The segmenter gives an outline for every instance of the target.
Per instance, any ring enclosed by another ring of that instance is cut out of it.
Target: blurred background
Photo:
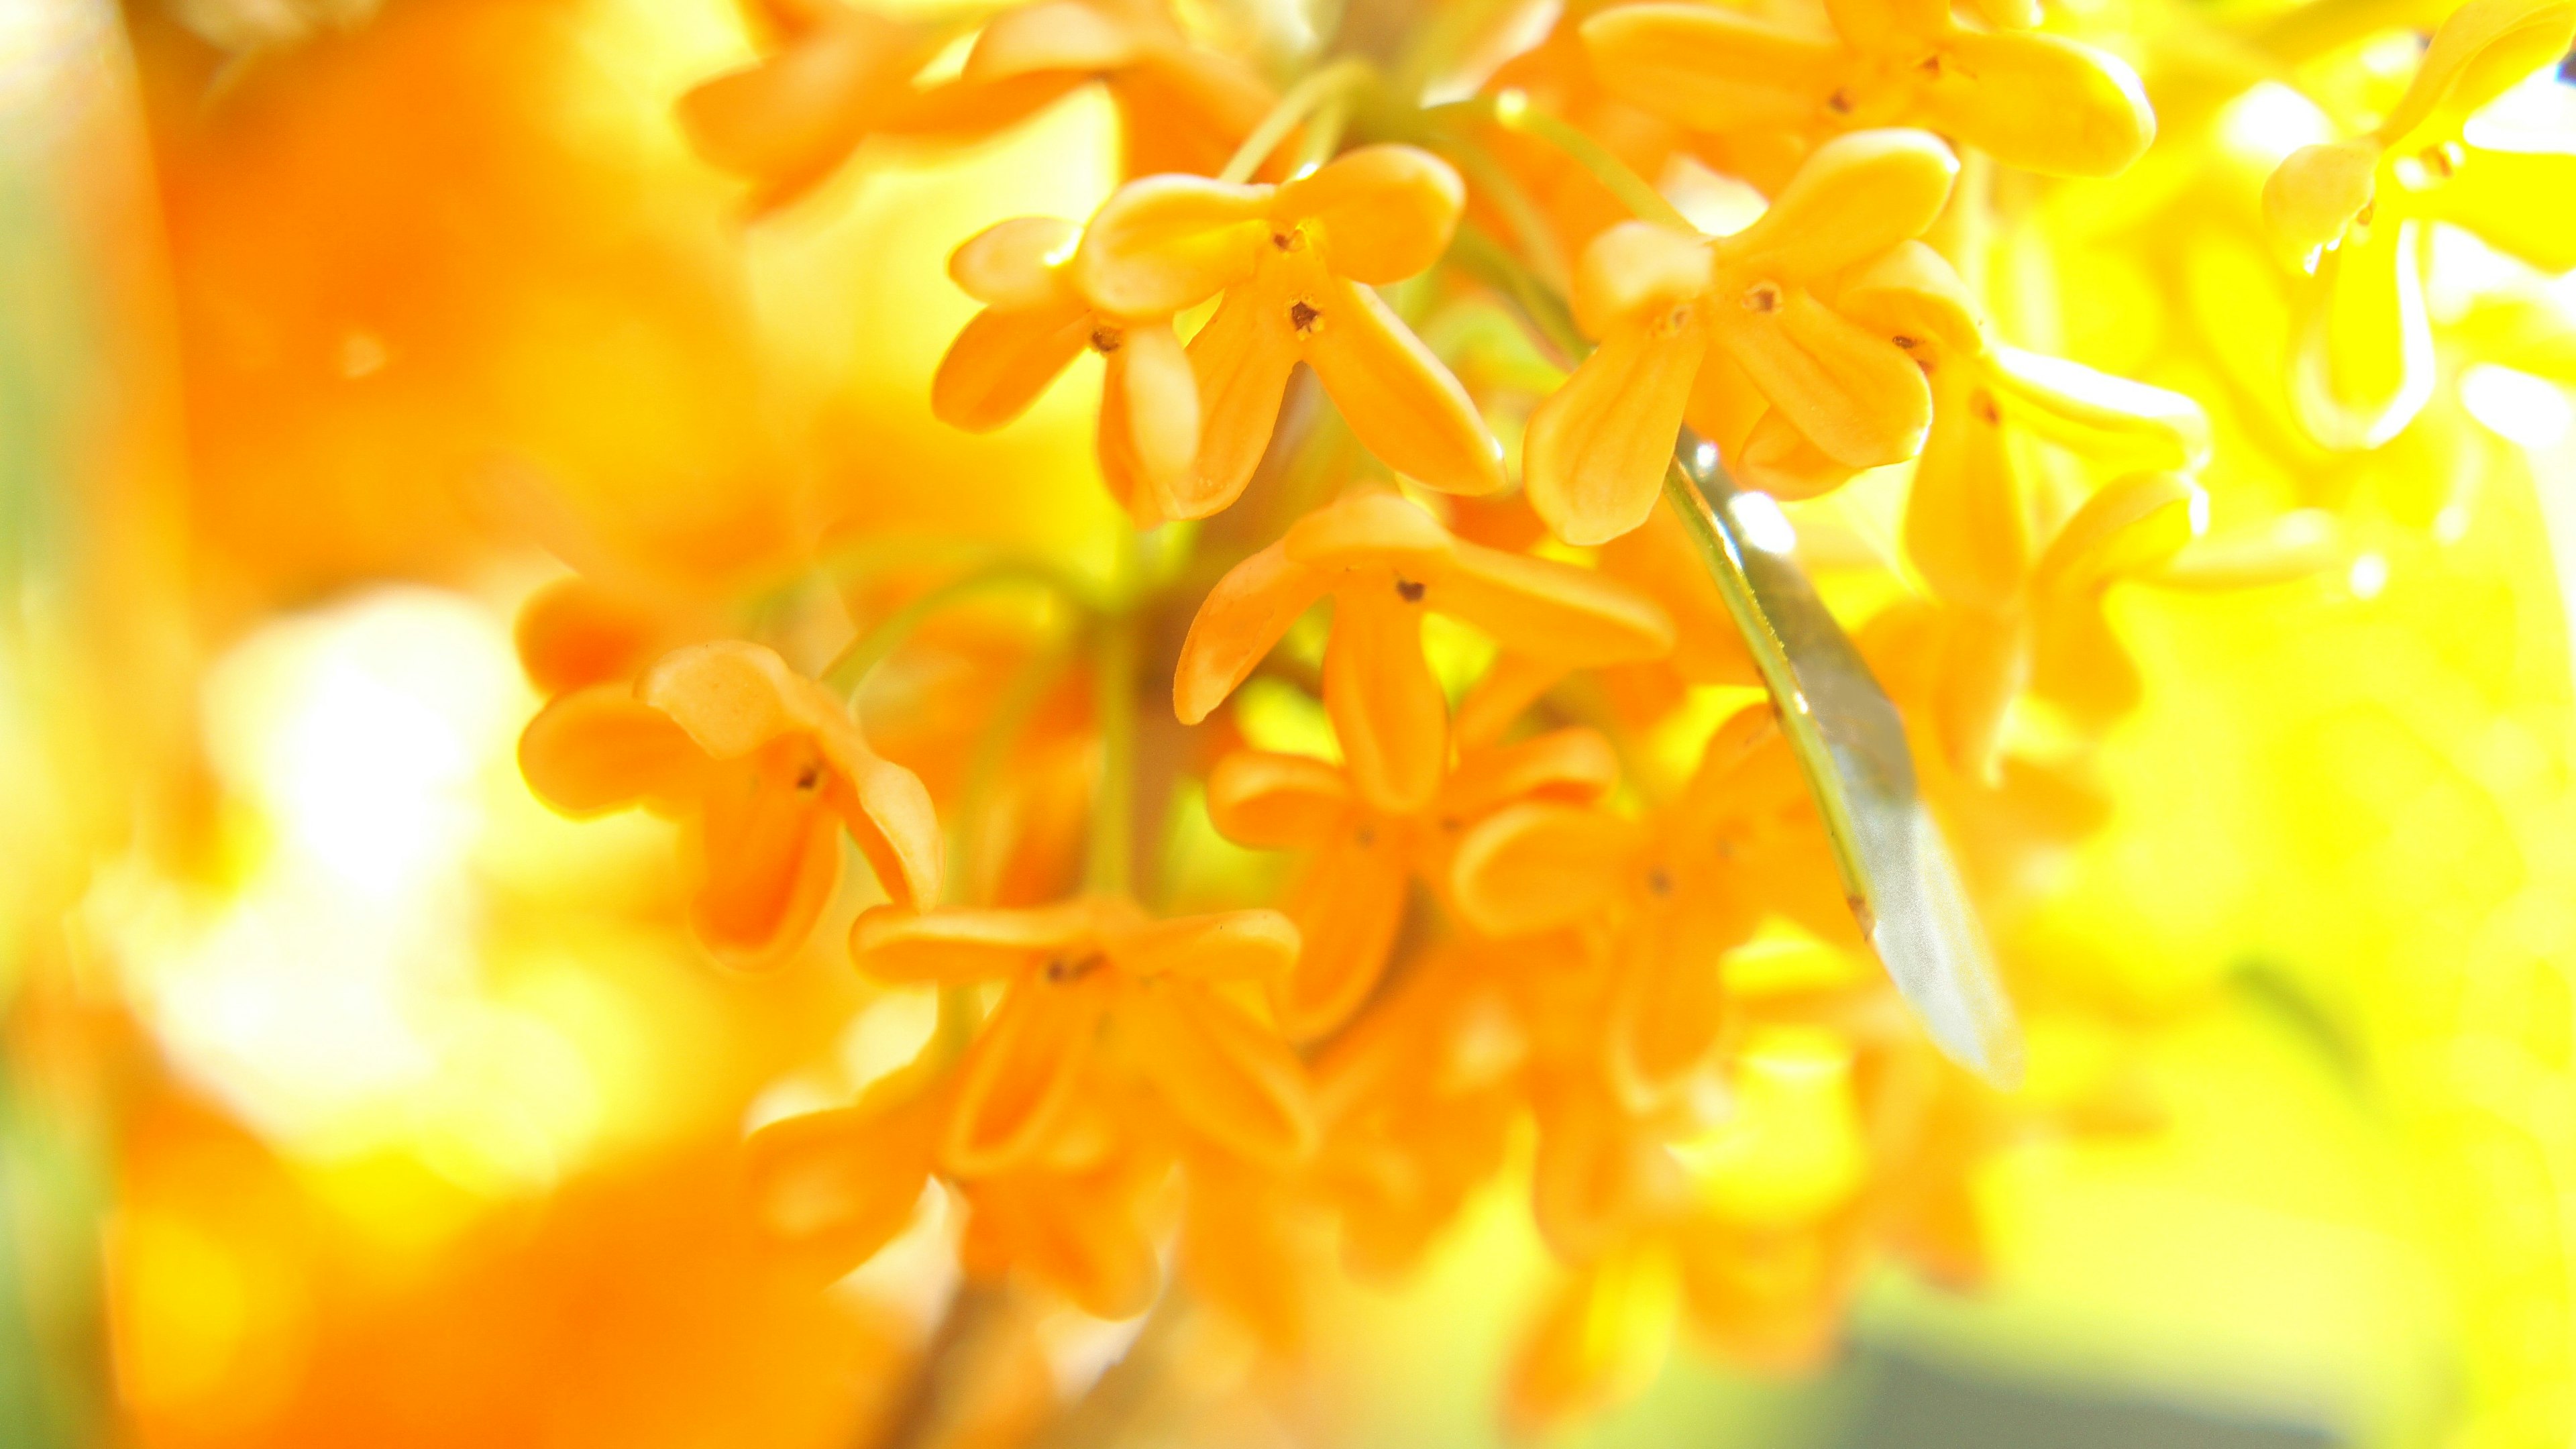
[[[969,151],[872,151],[811,202],[747,227],[741,186],[693,159],[670,117],[676,94],[754,53],[727,0],[0,0],[0,1445],[859,1446],[887,1416],[954,1277],[936,1204],[889,1254],[821,1295],[769,1265],[735,1221],[729,1161],[746,1125],[847,1096],[925,1029],[917,999],[875,995],[829,952],[756,980],[712,970],[682,931],[666,827],[634,815],[575,827],[528,796],[511,748],[536,703],[511,646],[518,601],[566,568],[673,588],[774,578],[826,540],[960,534],[1103,556],[1117,521],[1092,479],[1087,404],[1066,387],[988,439],[935,425],[923,381],[971,305],[941,277],[948,249],[997,215],[1087,212],[1115,181],[1112,115],[1092,92]],[[1819,1378],[1766,1378],[1683,1354],[1648,1393],[1562,1442],[1790,1446],[2514,1446],[2567,1443],[2576,1420],[2568,1233],[2576,1203],[2576,742],[2561,561],[2576,549],[2576,410],[2547,369],[2446,369],[2427,423],[2443,446],[2391,449],[2360,489],[2350,570],[2245,596],[2122,595],[2113,616],[2146,665],[2149,699],[2104,753],[2115,813],[2018,929],[2037,1094],[2114,1069],[2133,1120],[2002,1143],[1975,1180],[1996,1261],[1980,1292],[1948,1294],[1890,1266],[1866,1285],[1839,1365]],[[1547,1273],[1518,1185],[1503,1182],[1403,1285],[1341,1288],[1315,1364],[1212,1366],[1169,1442],[1481,1445],[1504,1439],[1493,1405],[1515,1317]],[[2201,310],[2254,306],[2222,274],[2101,251],[2072,343],[2152,353],[2175,285]],[[1066,1313],[1037,1326],[1035,1394],[1079,1388],[1126,1347],[1122,1329]],[[2195,164],[2253,185],[2286,148],[2257,107]],[[2291,483],[2220,474],[2220,507]]]

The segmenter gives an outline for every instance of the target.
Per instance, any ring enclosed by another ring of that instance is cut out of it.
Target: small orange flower
[[[1827,134],[1855,127],[1921,125],[1988,152],[2008,165],[2055,175],[2103,177],[2117,174],[2143,154],[2155,135],[2155,120],[2138,77],[2127,64],[2090,46],[2027,29],[2040,18],[2034,0],[1986,0],[1975,7],[1994,29],[1971,29],[1954,20],[1950,0],[1825,0],[1830,33],[1725,6],[1656,1],[1608,8],[1582,24],[1582,34],[1604,87],[1649,111],[1713,133],[1774,130]]]
[[[1182,175],[1151,176],[1122,187],[1094,216],[1073,263],[1074,280],[1096,308],[1117,316],[1169,316],[1222,294],[1219,308],[1188,346],[1203,408],[1199,460],[1175,516],[1198,517],[1220,511],[1242,492],[1269,442],[1289,376],[1300,360],[1310,366],[1362,443],[1397,472],[1447,492],[1482,494],[1502,487],[1501,449],[1460,384],[1372,290],[1423,271],[1446,251],[1464,203],[1463,185],[1449,164],[1413,146],[1361,146],[1285,186],[1239,185]]]
[[[748,968],[775,963],[802,944],[835,889],[841,870],[840,834],[846,827],[890,896],[905,903],[935,899],[940,888],[941,841],[930,798],[914,774],[875,755],[838,699],[760,645],[719,640],[680,649],[655,662],[632,686],[601,683],[552,700],[528,725],[518,746],[521,768],[535,794],[563,814],[585,817],[639,805],[685,821],[685,848],[700,876],[690,915],[700,939],[727,964]]]
[[[958,985],[1000,982],[1005,989],[965,1060],[939,1155],[945,1170],[962,1178],[987,1177],[1033,1161],[1073,1111],[1104,1047],[1157,1095],[1174,1118],[1226,1149],[1261,1163],[1292,1163],[1311,1149],[1315,1128],[1301,1067],[1272,1030],[1222,989],[1227,983],[1266,981],[1291,969],[1300,943],[1293,923],[1266,909],[1155,922],[1124,898],[1092,897],[1038,909],[919,912],[887,907],[860,917],[851,944],[860,970],[883,980]]]
[[[1290,904],[1304,943],[1295,969],[1283,981],[1274,1002],[1283,1031],[1293,1040],[1310,1040],[1339,1026],[1364,1004],[1379,980],[1403,917],[1407,887],[1414,876],[1445,883],[1447,858],[1458,833],[1514,801],[1534,798],[1588,803],[1616,785],[1617,763],[1607,740],[1590,729],[1571,728],[1466,754],[1421,810],[1389,812],[1364,800],[1346,770],[1308,756],[1239,750],[1219,760],[1207,779],[1208,810],[1217,831],[1241,844],[1316,852]]]
[[[663,599],[647,600],[575,574],[535,590],[521,606],[514,624],[515,649],[531,685],[548,698],[590,685],[629,682],[656,657],[715,632],[711,621],[702,628]]]
[[[1030,217],[1001,222],[966,242],[951,258],[949,273],[961,288],[987,305],[967,325],[944,356],[932,384],[932,411],[945,422],[977,433],[992,430],[1019,416],[1086,346],[1102,355],[1106,364],[1096,451],[1104,479],[1141,528],[1180,515],[1199,445],[1199,400],[1190,362],[1172,328],[1170,314],[1121,316],[1096,308],[1075,289],[1068,274],[1080,229],[1058,218]]]
[[[1833,302],[1847,272],[1864,272],[1933,223],[1946,201],[1958,164],[1940,141],[1920,131],[1886,130],[1843,135],[1818,148],[1758,220],[1736,234],[1718,239],[1643,221],[1622,222],[1596,237],[1580,263],[1572,298],[1577,322],[1601,344],[1530,418],[1524,456],[1530,501],[1559,537],[1576,544],[1598,544],[1638,527],[1653,509],[1684,416],[1700,420],[1743,482],[1795,497],[1835,485],[1858,469],[1902,461],[1918,452],[1931,419],[1931,394],[1917,364],[1887,331],[1866,325]],[[1926,271],[1923,285],[1942,287],[1947,266],[1927,250],[1908,258]]]
[[[1658,657],[1672,647],[1672,624],[1652,602],[1623,584],[1574,565],[1494,550],[1453,537],[1422,508],[1392,493],[1361,491],[1311,514],[1226,575],[1203,603],[1183,645],[1174,684],[1176,710],[1183,723],[1197,724],[1235,689],[1309,606],[1330,593],[1336,606],[1323,666],[1323,692],[1358,798],[1376,810],[1408,814],[1426,807],[1440,787],[1448,757],[1448,704],[1425,660],[1419,635],[1422,611],[1437,611],[1475,627],[1515,653],[1578,668]]]
[[[1215,171],[1268,110],[1274,97],[1258,76],[1238,61],[1190,42],[1164,6],[1152,0],[1055,0],[1005,11],[983,28],[956,80],[925,87],[916,80],[950,33],[936,24],[895,19],[836,0],[758,0],[757,11],[779,44],[763,61],[699,85],[679,101],[679,119],[701,156],[720,168],[760,180],[763,206],[782,205],[827,178],[872,133],[961,142],[996,134],[1095,79],[1105,83],[1123,119],[1128,174],[1171,170]]]

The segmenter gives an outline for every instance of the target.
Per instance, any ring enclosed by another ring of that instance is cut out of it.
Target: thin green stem
[[[1537,138],[1559,150],[1594,176],[1638,218],[1694,232],[1698,229],[1649,183],[1592,138],[1575,127],[1532,106],[1523,92],[1507,89],[1490,101],[1493,118],[1506,129]]]
[[[889,656],[933,616],[959,602],[987,590],[1013,584],[1041,586],[1077,604],[1081,598],[1061,573],[1051,567],[1031,560],[1002,560],[975,570],[914,597],[853,641],[825,669],[821,681],[838,695],[852,698],[875,666]]]
[[[1321,68],[1305,77],[1285,93],[1240,145],[1215,179],[1238,184],[1249,181],[1268,157],[1306,117],[1328,101],[1340,99],[1374,76],[1374,69],[1365,61],[1350,57]]]
[[[1133,889],[1135,786],[1138,723],[1136,705],[1138,665],[1138,620],[1131,610],[1103,622],[1094,658],[1096,727],[1099,738],[1099,773],[1092,809],[1087,868],[1087,887],[1097,894],[1125,894]]]
[[[990,802],[1012,751],[1039,704],[1070,662],[1067,649],[1057,646],[1040,650],[1023,664],[1008,683],[975,741],[951,820],[949,884],[970,893],[950,903],[974,906],[987,904],[972,893],[972,883],[980,878],[986,821]]]

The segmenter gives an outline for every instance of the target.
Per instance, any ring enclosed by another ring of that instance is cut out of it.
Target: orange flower
[[[814,681],[793,673],[770,649],[738,640],[685,647],[661,658],[632,685],[604,684],[580,688],[549,703],[527,726],[518,748],[521,768],[536,795],[564,814],[581,818],[639,805],[685,821],[685,848],[699,869],[690,918],[701,940],[726,963],[747,968],[774,963],[801,945],[840,880],[840,832],[846,827],[890,896],[905,903],[936,899],[940,886],[942,844],[930,799],[915,775],[874,755],[841,703]]]
[[[539,588],[522,604],[514,624],[514,644],[529,683],[549,698],[584,686],[630,681],[656,657],[714,632],[714,625],[685,617],[664,597],[649,601],[576,574]]]
[[[1409,145],[1359,147],[1285,186],[1241,185],[1180,175],[1151,176],[1124,186],[1096,214],[1073,261],[1074,280],[1096,308],[1116,316],[1169,316],[1222,294],[1219,308],[1188,346],[1203,408],[1199,462],[1174,514],[1194,518],[1220,511],[1241,493],[1269,443],[1289,375],[1300,360],[1309,365],[1362,442],[1393,469],[1436,489],[1474,495],[1502,487],[1501,449],[1461,386],[1372,289],[1420,273],[1447,249],[1463,204],[1463,185],[1447,162]]]
[[[1559,536],[1575,544],[1597,544],[1637,528],[1652,511],[1685,413],[1703,422],[1742,481],[1791,497],[1836,485],[1855,470],[1902,461],[1920,449],[1932,415],[1929,388],[1905,346],[1830,302],[1848,273],[1866,271],[1939,217],[1958,165],[1945,146],[1925,132],[1891,130],[1853,133],[1820,146],[1760,218],[1738,233],[1719,239],[1643,221],[1621,223],[1598,236],[1582,258],[1572,296],[1577,322],[1601,344],[1530,418],[1524,456],[1531,502]],[[1942,287],[1947,266],[1927,250],[1911,258],[1925,273],[1916,285]]]
[[[1308,756],[1239,750],[1219,760],[1207,779],[1208,810],[1217,831],[1241,844],[1317,852],[1290,905],[1305,945],[1274,1001],[1282,1031],[1293,1040],[1309,1040],[1340,1026],[1364,1003],[1379,980],[1403,917],[1408,883],[1416,876],[1445,882],[1447,855],[1459,832],[1513,801],[1533,798],[1588,803],[1616,784],[1617,764],[1608,742],[1594,730],[1571,728],[1467,754],[1423,808],[1400,812],[1377,808],[1363,799],[1346,770]]]
[[[830,176],[871,133],[960,141],[992,136],[1093,80],[1104,82],[1123,117],[1128,174],[1174,170],[1215,171],[1266,113],[1274,98],[1258,76],[1236,60],[1190,43],[1165,7],[1150,0],[1052,0],[1003,12],[984,27],[955,81],[922,88],[915,78],[947,41],[944,26],[895,19],[833,0],[758,0],[757,13],[779,40],[778,49],[757,64],[699,85],[679,102],[679,119],[701,156],[723,169],[760,180],[763,206],[782,204]]]
[[[944,356],[932,384],[932,410],[942,420],[973,432],[990,431],[1019,416],[1087,345],[1106,360],[1096,451],[1104,478],[1140,528],[1180,516],[1199,442],[1199,399],[1190,361],[1173,331],[1170,314],[1121,316],[1093,307],[1073,286],[1068,273],[1080,229],[1058,218],[1030,217],[1001,222],[966,242],[952,255],[949,272],[959,286],[987,306],[969,322]]]
[[[2027,30],[2040,17],[2034,0],[1986,0],[1975,7],[1995,29],[1972,29],[1956,23],[1949,0],[1824,0],[1829,32],[1724,6],[1660,1],[1609,8],[1582,24],[1582,33],[1601,81],[1614,94],[1696,129],[1719,132],[1782,130],[1805,134],[1885,125],[1920,125],[1990,153],[2008,165],[2055,175],[2104,177],[2117,174],[2142,155],[2155,135],[2155,119],[2135,71],[2113,56],[2065,38]]]
[[[1169,1178],[1170,1154],[1145,1148],[1099,1115],[1061,1133],[1046,1152],[1007,1170],[957,1183],[970,1211],[960,1246],[960,1266],[969,1277],[994,1282],[1013,1268],[1058,1291],[1084,1311],[1107,1320],[1132,1317],[1152,1306],[1162,1281],[1150,1197]]]
[[[1377,810],[1408,814],[1428,805],[1441,783],[1448,754],[1448,705],[1423,656],[1420,639],[1421,611],[1434,610],[1476,627],[1513,652],[1578,668],[1657,657],[1672,647],[1671,624],[1659,608],[1625,585],[1571,564],[1502,552],[1454,538],[1422,508],[1392,493],[1362,491],[1315,512],[1228,573],[1204,601],[1183,645],[1174,684],[1176,710],[1183,723],[1196,724],[1228,696],[1308,607],[1328,593],[1336,603],[1323,669],[1323,692],[1358,798]]]
[[[1005,989],[965,1060],[939,1152],[944,1169],[959,1178],[982,1178],[1026,1164],[1042,1153],[1079,1102],[1096,1065],[1110,1060],[1146,1085],[1175,1119],[1213,1142],[1256,1162],[1291,1163],[1310,1150],[1315,1130],[1301,1067],[1271,1029],[1224,990],[1229,983],[1266,981],[1289,970],[1299,949],[1296,927],[1276,911],[1257,910],[1156,922],[1124,898],[1090,897],[1038,909],[919,912],[889,907],[864,914],[853,928],[852,949],[861,970],[882,980],[960,985],[999,981]]]
[[[1501,938],[1588,927],[1607,928],[1602,950],[1611,987],[1601,1042],[1607,1075],[1625,1111],[1645,1111],[1682,1100],[1713,1062],[1729,1012],[1719,964],[1726,952],[1748,936],[1764,912],[1780,910],[1829,940],[1850,939],[1854,931],[1803,777],[1767,703],[1735,714],[1713,735],[1681,799],[1652,823],[1633,822],[1597,808],[1538,799],[1509,805],[1461,836],[1453,858],[1450,888],[1458,913],[1472,929]]]

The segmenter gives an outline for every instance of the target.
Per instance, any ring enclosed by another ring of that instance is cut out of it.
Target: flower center
[[[1423,582],[1400,578],[1395,580],[1395,588],[1400,597],[1407,602],[1420,602],[1425,594],[1426,586]]]
[[[1780,309],[1783,297],[1782,290],[1776,283],[1761,280],[1748,287],[1742,296],[1742,304],[1746,310],[1758,313],[1772,313]]]
[[[1674,889],[1674,882],[1669,872],[1662,866],[1657,866],[1649,870],[1646,879],[1646,885],[1649,892],[1659,898],[1671,896]]]
[[[1090,336],[1090,346],[1103,356],[1116,352],[1123,346],[1124,338],[1122,329],[1103,324],[1093,326]]]
[[[1320,329],[1321,313],[1317,309],[1302,299],[1291,303],[1289,317],[1292,327],[1300,338],[1311,336]]]
[[[1045,979],[1050,983],[1069,984],[1081,981],[1104,967],[1109,962],[1105,953],[1095,950],[1076,957],[1057,957],[1047,960],[1044,969]]]

